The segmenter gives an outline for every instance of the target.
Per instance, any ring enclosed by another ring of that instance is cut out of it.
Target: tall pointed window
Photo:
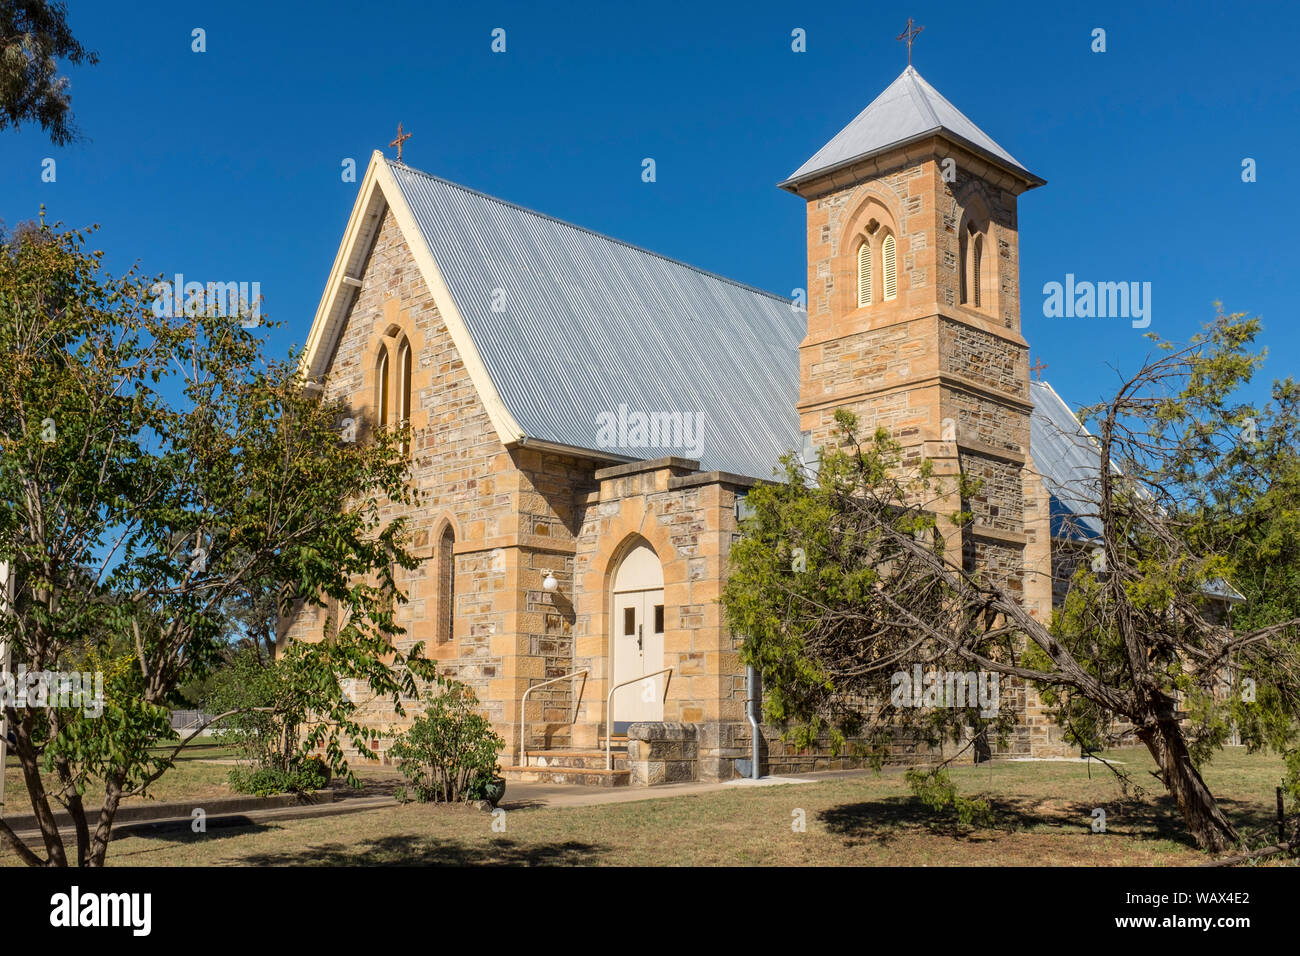
[[[967,274],[967,269],[969,245],[967,233],[962,232],[959,238],[959,278],[960,290],[959,303],[965,305],[969,300],[969,280]]]
[[[858,307],[864,307],[871,303],[872,289],[871,250],[869,243],[864,240],[859,248],[857,265],[858,269]]]
[[[389,354],[386,346],[381,346],[379,363],[377,370],[377,425],[382,428],[387,425],[389,420]]]
[[[412,355],[409,342],[403,338],[399,347],[399,355],[398,364],[399,368],[398,397],[398,419],[400,426],[409,427],[411,411],[412,376]],[[410,451],[410,439],[402,444],[402,455],[407,455]]]
[[[985,262],[985,239],[991,234],[988,218],[978,214],[972,214],[961,231],[961,303],[970,308],[985,311],[995,311],[997,306],[997,262],[992,263],[992,275],[986,275],[990,268]]]
[[[897,287],[896,239],[891,235],[887,235],[882,242],[883,301],[890,301],[896,298]]]
[[[454,551],[455,535],[449,524],[444,529],[440,538],[437,551],[438,597],[438,610],[437,639],[439,643],[446,643],[451,641],[454,634],[455,605],[455,576]]]

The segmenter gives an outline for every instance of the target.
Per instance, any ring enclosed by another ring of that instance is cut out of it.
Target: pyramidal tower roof
[[[936,134],[943,135],[1025,180],[1033,187],[1045,181],[1031,173],[925,80],[910,64],[899,77],[833,138],[780,185],[791,191],[796,184],[902,145]]]

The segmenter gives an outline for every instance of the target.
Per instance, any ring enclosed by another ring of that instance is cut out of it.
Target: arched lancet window
[[[389,420],[389,368],[390,364],[388,350],[386,346],[381,346],[379,362],[377,369],[377,425],[382,428],[387,425]]]
[[[966,213],[960,233],[960,302],[967,307],[984,311],[996,310],[996,290],[990,283],[990,277],[996,283],[997,267],[996,260],[992,266],[992,277],[988,275],[990,267],[985,261],[985,245],[990,232],[990,222],[987,214],[977,202]]]
[[[872,295],[872,282],[871,251],[870,244],[864,239],[858,251],[858,292],[857,299],[859,308],[870,304]]]
[[[882,242],[883,301],[891,301],[896,297],[897,287],[896,241],[894,235],[887,235]]]
[[[960,292],[959,303],[965,305],[969,300],[969,284],[967,276],[967,271],[969,248],[967,233],[962,232],[959,238],[959,278]]]
[[[403,337],[399,346],[398,372],[399,378],[397,394],[398,406],[397,410],[398,422],[405,427],[410,424],[412,384],[412,352],[409,342]],[[402,450],[403,455],[409,454],[410,446],[409,441],[403,443]]]
[[[438,596],[438,612],[437,639],[439,643],[446,643],[452,640],[454,633],[455,607],[455,562],[454,553],[455,535],[449,524],[444,529],[440,537],[437,550]]]

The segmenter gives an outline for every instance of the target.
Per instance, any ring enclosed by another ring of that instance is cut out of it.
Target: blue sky
[[[147,274],[181,272],[197,281],[259,281],[267,314],[287,326],[266,333],[276,353],[304,341],[357,189],[340,179],[341,162],[387,146],[400,120],[411,133],[404,158],[418,168],[786,296],[806,283],[803,202],[775,187],[891,82],[906,65],[906,48],[895,40],[909,15],[925,26],[913,59],[922,75],[1048,185],[1020,198],[1022,327],[1048,378],[1070,402],[1094,401],[1151,346],[1126,319],[1044,318],[1042,286],[1072,273],[1079,279],[1152,283],[1152,331],[1182,341],[1213,315],[1213,302],[1263,317],[1268,381],[1300,368],[1295,306],[1297,197],[1288,179],[1300,154],[1300,12],[1292,5],[864,3],[449,4],[445,3],[73,3],[69,4],[73,33],[102,57],[99,66],[71,69],[74,110],[88,141],[55,149],[36,126],[0,134],[0,217],[10,224],[35,216],[40,205],[70,226],[97,223],[114,272],[138,261]],[[207,53],[190,51],[194,27],[206,30]],[[57,181],[40,181],[44,158],[57,160]],[[491,31],[506,30],[506,53],[491,52]],[[806,30],[807,53],[790,50],[794,28]],[[644,157],[656,160],[657,182],[640,180]],[[1257,162],[1257,182],[1242,183],[1242,160]],[[1096,27],[1106,29],[1106,53],[1090,51]]]

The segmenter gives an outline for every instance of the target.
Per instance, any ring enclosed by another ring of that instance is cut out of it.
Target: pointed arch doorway
[[[665,617],[663,569],[658,556],[648,544],[638,543],[624,556],[614,577],[612,599],[612,633],[610,639],[612,686],[663,669]],[[612,706],[612,723],[614,733],[624,733],[630,723],[641,721],[661,721],[663,717],[663,674],[647,679],[644,687],[634,683],[615,691]]]

